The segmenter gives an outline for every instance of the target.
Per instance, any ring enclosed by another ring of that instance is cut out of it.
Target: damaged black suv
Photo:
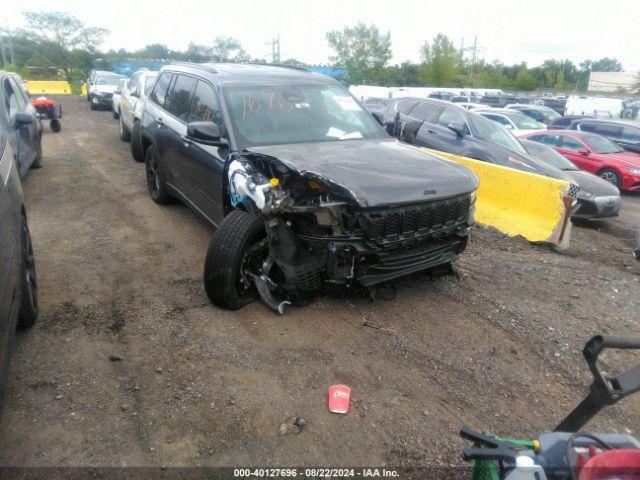
[[[271,308],[282,313],[287,304],[305,304],[327,284],[349,287],[370,287],[395,278],[450,263],[464,250],[473,216],[477,178],[467,168],[391,138],[339,82],[329,77],[290,66],[244,64],[174,64],[161,69],[145,107],[141,125],[141,144],[144,150],[148,190],[153,200],[161,205],[180,198],[216,229],[205,261],[204,284],[213,304],[235,310],[259,297]]]

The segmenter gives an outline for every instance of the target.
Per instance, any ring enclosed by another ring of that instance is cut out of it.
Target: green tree
[[[433,40],[432,44],[425,42],[421,48],[420,53],[423,63],[423,80],[434,85],[444,87],[454,85],[459,79],[461,60],[461,55],[456,49],[451,41],[446,35],[439,33]]]
[[[330,60],[333,66],[346,69],[343,80],[350,84],[375,83],[381,76],[385,66],[392,57],[390,33],[381,34],[375,25],[366,26],[363,22],[351,27],[347,26],[341,31],[336,30],[327,33],[326,38],[330,47],[335,51],[335,55],[331,56]]]
[[[559,91],[563,90],[565,84],[564,79],[564,73],[561,69],[557,74],[555,85],[555,89]]]
[[[537,85],[535,78],[532,76],[526,68],[521,68],[518,72],[515,79],[513,83],[513,87],[517,90],[526,91],[530,91],[535,89]]]
[[[250,58],[240,44],[239,40],[230,37],[218,36],[214,40],[211,52],[212,52],[212,59],[217,62],[246,62],[250,60]]]
[[[78,18],[67,12],[24,12],[23,14],[28,24],[24,31],[25,36],[34,41],[48,46],[51,63],[64,72],[65,79],[69,82],[84,77],[88,68],[86,60],[87,56],[79,52],[86,52],[91,56],[97,55],[99,45],[103,43],[108,31],[104,29],[95,27],[86,27]]]
[[[595,61],[591,65],[591,71],[616,72],[624,71],[621,62],[614,58],[605,57]]]

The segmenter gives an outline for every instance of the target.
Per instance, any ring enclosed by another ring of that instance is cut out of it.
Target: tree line
[[[340,79],[348,84],[365,84],[389,86],[428,86],[493,88],[524,91],[539,89],[562,91],[586,90],[590,71],[622,71],[622,65],[617,59],[607,57],[596,60],[587,60],[577,65],[568,59],[548,59],[538,66],[530,67],[525,63],[507,65],[497,60],[490,62],[480,59],[470,59],[443,33],[419,46],[420,63],[406,61],[392,66],[392,45],[390,32],[380,32],[376,25],[359,24],[326,33],[326,39],[333,52],[330,61]],[[96,59],[106,62],[128,59],[165,59],[169,61],[266,62],[264,58],[253,58],[243,49],[240,40],[228,37],[216,37],[209,46],[192,43],[184,50],[173,50],[163,44],[155,43],[135,51],[117,50],[101,51],[100,47],[109,33],[106,29],[88,26],[68,12],[24,12],[25,28],[0,31],[0,68],[17,71],[28,79],[60,77],[76,85],[84,79]],[[305,65],[292,57],[281,62],[296,65]]]

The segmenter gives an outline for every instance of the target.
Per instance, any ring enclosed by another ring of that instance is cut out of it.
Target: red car
[[[640,154],[626,151],[615,143],[604,137],[597,134],[578,131],[548,130],[549,131],[521,135],[521,137],[550,146],[569,159],[581,169],[597,175],[616,186],[621,190],[634,191],[640,190]]]

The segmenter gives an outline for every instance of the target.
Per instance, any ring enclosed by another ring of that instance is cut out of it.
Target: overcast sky
[[[102,48],[117,48],[137,49],[151,43],[163,43],[174,49],[184,49],[190,41],[202,44],[211,44],[213,38],[219,35],[238,38],[247,52],[253,57],[268,58],[271,38],[279,33],[283,58],[295,57],[308,63],[326,63],[331,52],[325,40],[325,32],[358,22],[375,23],[383,32],[390,31],[392,40],[393,64],[406,60],[419,61],[419,46],[440,32],[449,36],[458,48],[463,41],[465,47],[471,46],[477,34],[481,57],[489,61],[497,59],[509,64],[525,61],[532,67],[549,58],[567,58],[577,63],[588,58],[615,57],[622,61],[625,71],[640,71],[640,0],[611,0],[607,2],[540,0],[526,2],[502,0],[399,0],[394,1],[326,0],[199,1],[195,0],[55,0],[4,1],[0,13],[2,22],[14,28],[23,24],[22,11],[67,10],[89,25],[107,28],[111,33]]]

